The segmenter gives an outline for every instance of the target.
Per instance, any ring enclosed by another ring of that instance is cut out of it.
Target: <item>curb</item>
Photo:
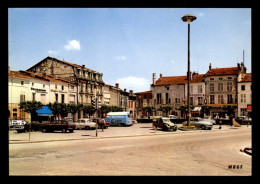
[[[9,141],[9,144],[16,144],[33,143],[52,142],[59,141],[68,141],[85,140],[101,139],[112,138],[121,138],[134,137],[149,136],[166,135],[177,135],[180,133],[175,134],[171,134],[167,132],[163,133],[160,133],[154,132],[154,134],[146,134],[128,135],[111,136],[101,137],[93,137],[83,138],[65,139],[47,140],[25,141],[21,141],[17,142],[13,141]],[[204,132],[206,130],[200,130],[194,129],[192,130],[179,130],[179,132],[186,133],[198,132],[200,131]],[[221,132],[225,131],[227,130],[221,130]]]

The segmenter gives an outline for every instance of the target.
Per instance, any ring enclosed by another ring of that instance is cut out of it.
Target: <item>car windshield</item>
[[[170,123],[171,122],[170,119],[166,118],[164,118],[162,119],[164,123]]]

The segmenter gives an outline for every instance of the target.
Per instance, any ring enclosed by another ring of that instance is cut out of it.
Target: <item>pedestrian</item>
[[[233,121],[232,123],[233,118],[233,114],[232,113],[229,117],[229,121],[231,122],[229,122],[231,127],[233,126]]]
[[[223,128],[221,127],[222,123],[222,120],[220,120],[219,123],[219,129]]]

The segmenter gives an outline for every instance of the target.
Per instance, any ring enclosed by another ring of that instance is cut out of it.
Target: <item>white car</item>
[[[199,117],[191,117],[190,120],[190,125],[197,127],[195,128],[200,128],[204,130],[209,129],[207,130],[211,130],[213,126],[213,123],[211,122],[207,119],[203,119]],[[187,121],[183,122],[183,125],[185,126],[187,125]]]
[[[74,122],[76,126],[76,129],[88,129],[86,130],[92,129],[96,129],[96,123],[91,121],[92,120],[85,118],[81,118],[83,119],[78,119],[77,122]]]

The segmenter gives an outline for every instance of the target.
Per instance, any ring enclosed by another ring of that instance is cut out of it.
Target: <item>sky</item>
[[[156,73],[156,80],[161,75],[166,76],[179,76],[186,75],[187,71],[188,33],[188,24],[180,19],[186,14],[193,14],[198,18],[190,24],[190,69],[204,75],[207,71],[211,62],[212,68],[234,67],[243,60],[243,49],[245,53],[244,63],[249,74],[251,70],[251,8],[245,8],[8,8],[8,64],[13,71],[26,70],[48,56],[80,65],[84,65],[88,68],[103,73],[103,81],[113,86],[118,82],[120,88],[137,92],[148,91],[152,82],[152,73]]]

